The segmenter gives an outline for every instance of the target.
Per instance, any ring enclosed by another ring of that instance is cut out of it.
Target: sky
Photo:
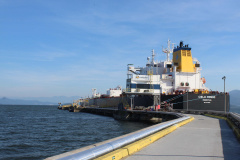
[[[158,60],[165,60],[166,56],[162,51],[162,46],[167,47],[167,39],[178,45],[181,40],[192,48],[192,55],[200,61],[202,69],[202,76],[206,78],[206,86],[212,90],[224,91],[222,76],[226,76],[226,91],[240,89],[239,81],[240,77],[240,56],[239,52],[240,32],[240,0],[203,0],[199,1],[189,0],[123,0],[119,1],[115,0],[15,0],[0,0],[0,97],[40,97],[63,96],[77,96],[82,97],[91,96],[91,89],[96,87],[99,93],[105,93],[107,89],[120,85],[125,88],[127,68],[127,64],[132,64],[136,67],[145,65],[152,49],[156,51]]]

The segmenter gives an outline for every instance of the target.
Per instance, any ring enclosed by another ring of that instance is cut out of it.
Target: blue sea
[[[240,115],[240,105],[230,105],[230,112],[232,112],[239,113]]]
[[[0,105],[0,159],[7,159],[5,160],[14,159],[19,160],[38,159],[42,159],[76,149],[119,136],[144,128],[150,126],[150,124],[134,122],[117,121],[110,117],[103,116],[85,113],[77,113],[60,110],[57,109],[57,106],[26,106],[4,105]]]

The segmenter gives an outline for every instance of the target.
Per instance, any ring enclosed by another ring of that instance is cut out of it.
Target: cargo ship
[[[156,55],[153,49],[151,57],[147,57],[147,62],[145,67],[136,67],[132,64],[127,64],[127,70],[126,89],[124,90],[120,87],[108,90],[106,95],[96,94],[96,88],[93,92],[93,97],[89,101],[89,106],[110,107],[118,107],[119,109],[123,109],[127,107],[134,109],[150,107],[154,110],[160,110],[167,107],[168,109],[179,110],[202,110],[229,111],[230,103],[229,104],[230,98],[228,93],[222,93],[210,90],[205,86],[206,80],[205,78],[201,76],[201,68],[200,63],[197,59],[192,57],[191,49],[188,44],[184,45],[182,40],[176,48],[170,40],[168,40],[168,47],[161,50],[166,54],[166,60],[160,61],[155,60]]]

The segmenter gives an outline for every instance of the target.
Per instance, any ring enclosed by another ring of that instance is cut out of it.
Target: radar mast
[[[172,42],[168,39],[168,47],[166,48],[162,48],[162,51],[167,54],[167,61],[170,61],[170,56],[169,58],[170,53],[173,53],[174,43],[170,43]],[[171,46],[172,44],[172,48]]]

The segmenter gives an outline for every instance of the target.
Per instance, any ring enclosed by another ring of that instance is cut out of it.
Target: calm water
[[[230,105],[230,112],[231,112],[239,113],[240,115],[240,105],[236,106],[238,105]]]
[[[0,105],[0,159],[41,159],[83,147],[88,145],[106,140],[147,127],[150,124],[130,122],[117,121],[110,117],[96,115],[85,113],[75,113],[66,111],[58,110],[56,106],[18,106]]]

